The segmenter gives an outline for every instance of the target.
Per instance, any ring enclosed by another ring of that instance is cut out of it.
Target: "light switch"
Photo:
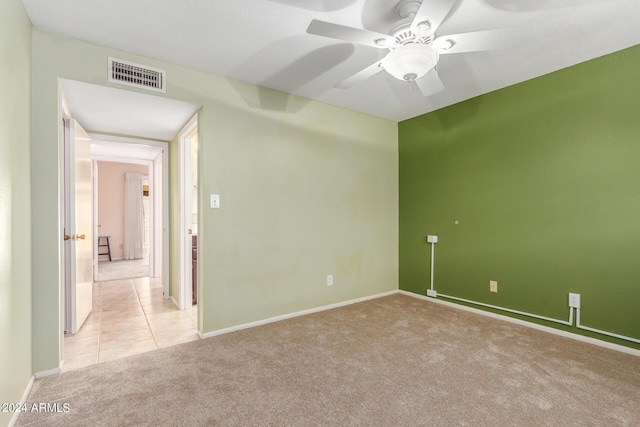
[[[218,194],[210,194],[210,208],[215,209],[220,208],[220,195]]]

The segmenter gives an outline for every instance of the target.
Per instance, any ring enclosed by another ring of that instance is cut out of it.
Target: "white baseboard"
[[[54,375],[56,375],[60,374],[62,370],[60,366],[56,368],[44,371],[36,372],[34,376],[35,376],[35,379],[38,379]]]
[[[25,403],[32,388],[34,381],[38,379],[54,375],[60,374],[62,370],[60,367],[48,370],[36,372],[34,375],[32,375],[27,385],[20,402],[21,405]],[[19,412],[15,412],[8,424],[9,427],[13,427],[16,423],[20,414]]]
[[[528,327],[534,329],[549,333],[584,342],[606,348],[640,357],[640,350],[635,349],[601,340],[566,331],[561,330],[511,317],[458,304],[401,290],[398,293],[419,299],[478,314],[486,316]]]
[[[26,387],[22,397],[20,401],[20,406],[24,405],[26,403],[28,396],[31,391],[33,384],[35,380],[35,375],[32,375]],[[20,412],[14,412],[12,417],[9,422],[8,427],[13,427],[17,422]]]
[[[180,305],[179,304],[172,295],[171,297],[169,297],[174,304],[177,309],[180,309]]]
[[[227,328],[226,328],[205,333],[197,332],[201,339],[208,338],[228,333],[250,328],[264,325],[284,320],[328,310],[353,304],[365,301],[379,298],[395,294],[399,291],[396,290],[386,292],[382,293],[346,301],[323,306],[300,311],[274,317]]]

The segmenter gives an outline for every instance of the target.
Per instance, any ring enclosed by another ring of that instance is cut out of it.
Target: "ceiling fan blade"
[[[395,40],[390,36],[385,34],[367,30],[344,26],[317,20],[312,20],[307,29],[307,33],[336,39],[344,41],[383,49],[391,47]]]
[[[416,82],[422,94],[426,97],[434,94],[443,90],[444,89],[444,85],[439,76],[437,72],[434,68],[421,78],[417,79]]]
[[[410,30],[415,34],[426,35],[434,33],[442,23],[453,7],[458,0],[423,0],[421,5],[416,14],[411,24]],[[421,25],[425,21],[429,21],[430,27],[427,28]]]
[[[450,54],[470,52],[501,49],[509,47],[515,44],[518,40],[518,31],[514,28],[503,28],[501,29],[485,30],[481,31],[449,35],[438,37],[433,44],[440,54]]]
[[[353,75],[335,86],[337,88],[343,89],[347,89],[369,78],[383,70],[382,64],[382,60],[380,60]]]

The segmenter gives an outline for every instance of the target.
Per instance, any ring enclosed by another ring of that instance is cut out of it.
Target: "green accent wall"
[[[401,289],[424,295],[430,280],[430,244],[426,244],[427,233],[440,236],[435,248],[435,289],[440,293],[558,319],[568,320],[568,292],[582,295],[582,325],[640,339],[640,86],[637,79],[640,68],[640,45],[399,123],[399,280]],[[638,349],[640,345],[548,322],[524,319]],[[489,280],[498,281],[498,293],[489,293]]]
[[[19,0],[7,0],[2,2],[0,17],[0,403],[20,402],[32,375],[31,294],[31,243],[30,160],[30,103],[31,81],[31,24]],[[7,425],[13,414],[0,411],[0,425]]]

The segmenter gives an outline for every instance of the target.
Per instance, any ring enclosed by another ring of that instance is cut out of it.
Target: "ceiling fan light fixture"
[[[438,53],[432,46],[428,44],[411,43],[399,47],[391,51],[385,59],[383,65],[385,70],[395,78],[411,82],[427,74],[430,70],[434,68],[438,61]]]

